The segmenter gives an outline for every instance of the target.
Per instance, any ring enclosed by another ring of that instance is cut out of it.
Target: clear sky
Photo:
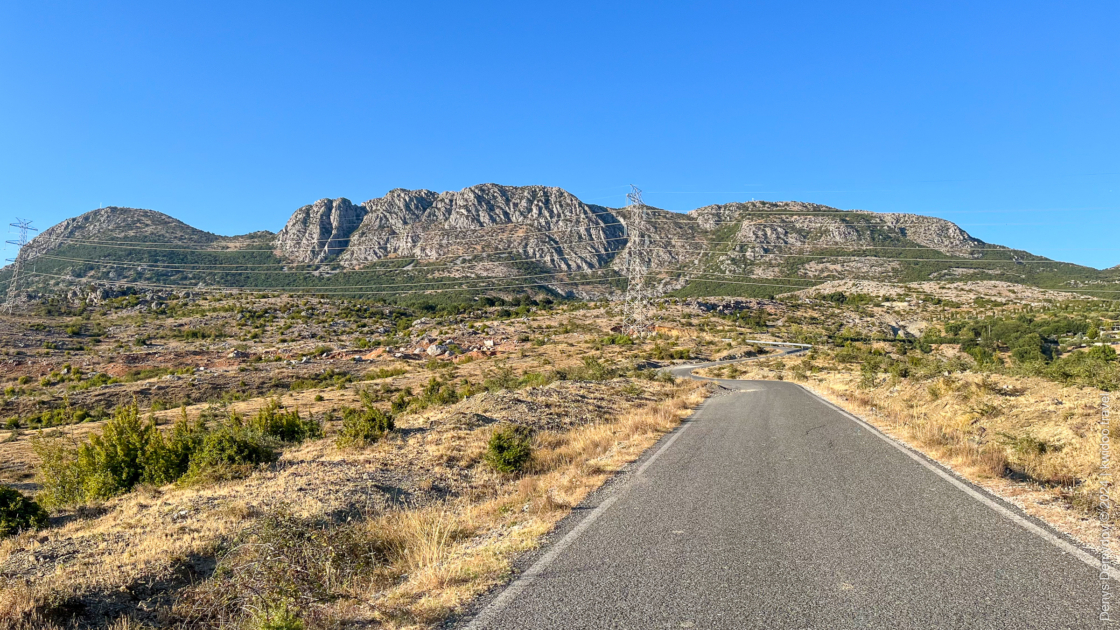
[[[42,228],[104,204],[156,209],[220,235],[280,228],[294,209],[322,197],[374,198],[395,187],[456,190],[479,182],[563,186],[588,202],[622,206],[629,182],[644,188],[649,204],[677,211],[736,199],[804,200],[846,208],[931,214],[956,221],[979,238],[1098,268],[1120,264],[1120,2],[682,2],[678,3],[530,2],[28,2],[0,2],[0,218],[26,217]]]

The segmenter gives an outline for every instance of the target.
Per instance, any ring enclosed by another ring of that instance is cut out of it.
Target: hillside
[[[646,207],[644,220],[631,208],[611,208],[587,204],[561,188],[483,184],[452,192],[396,189],[358,205],[345,198],[323,199],[297,209],[277,235],[266,231],[230,238],[203,232],[157,211],[107,207],[67,220],[43,232],[20,253],[21,290],[38,296],[84,284],[110,282],[142,288],[308,290],[386,298],[423,294],[452,299],[472,298],[480,291],[540,291],[563,297],[592,298],[616,295],[625,288],[625,268],[631,262],[645,269],[651,292],[684,296],[725,295],[759,296],[789,292],[828,281],[862,279],[891,282],[995,280],[1041,287],[1106,292],[1120,282],[1118,268],[1102,271],[1048,259],[976,239],[950,221],[920,215],[841,210],[813,203],[756,201],[707,206],[682,214]],[[0,283],[10,279],[11,268],[0,274]]]

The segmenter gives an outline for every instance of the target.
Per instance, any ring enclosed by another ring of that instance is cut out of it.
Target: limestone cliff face
[[[938,218],[909,214],[886,213],[870,215],[899,231],[900,235],[914,242],[949,255],[964,256],[974,256],[978,254],[972,250],[986,245],[984,242],[972,237],[952,222]]]
[[[817,247],[837,248],[871,246],[889,241],[902,247],[907,241],[953,256],[973,256],[974,250],[986,245],[949,221],[937,218],[904,213],[876,213],[856,210],[844,211],[818,204],[795,202],[770,202],[756,201],[703,207],[687,213],[707,230],[714,230],[721,224],[743,221],[736,239],[757,253],[767,253],[778,247],[798,246],[802,249]]]
[[[303,263],[318,262],[335,253],[342,264],[351,267],[390,257],[414,257],[424,260],[476,254],[504,253],[559,271],[586,271],[606,265],[625,245],[625,227],[607,208],[585,204],[563,189],[540,186],[517,187],[483,184],[455,192],[436,193],[428,190],[394,189],[383,197],[367,201],[359,209],[345,200],[324,200],[298,210],[277,238],[277,251],[290,260]]]
[[[275,246],[279,256],[305,263],[317,263],[342,253],[349,247],[351,235],[361,224],[368,211],[364,206],[356,206],[344,198],[332,200],[323,198],[310,205],[301,207],[291,216],[286,225],[276,236]]]
[[[562,189],[542,186],[519,187],[484,184],[453,192],[397,189],[357,206],[344,199],[319,201],[296,211],[276,240],[277,253],[292,262],[315,263],[334,257],[348,268],[395,256],[431,260],[498,254],[534,262],[558,272],[578,272],[610,267],[621,273],[633,262],[650,270],[692,271],[702,267],[736,273],[756,264],[779,265],[784,255],[811,254],[815,248],[848,249],[858,255],[861,249],[881,246],[926,247],[953,256],[976,256],[983,242],[973,238],[951,222],[918,215],[839,210],[813,203],[756,201],[707,206],[682,215],[647,207],[644,230],[631,208],[612,209],[586,204]],[[493,275],[494,269],[477,268],[481,275]],[[864,249],[869,259],[877,253]]]

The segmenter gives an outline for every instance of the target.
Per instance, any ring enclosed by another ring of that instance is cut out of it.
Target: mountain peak
[[[64,220],[41,233],[19,252],[19,257],[24,260],[46,254],[65,245],[80,244],[106,244],[116,241],[140,241],[166,243],[211,243],[221,237],[192,227],[183,222],[168,215],[154,210],[112,206],[107,206]]]

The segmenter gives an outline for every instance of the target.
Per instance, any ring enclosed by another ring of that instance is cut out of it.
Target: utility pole
[[[638,246],[642,239],[648,240],[648,228],[646,207],[642,198],[642,190],[631,184],[631,192],[627,193],[627,207],[630,211],[627,227],[628,242],[625,269],[628,281],[625,297],[623,331],[632,337],[638,337],[646,334],[649,323],[649,296],[645,288],[646,263],[637,254]]]
[[[28,235],[30,231],[39,231],[35,228],[31,227],[32,220],[22,219],[17,217],[15,222],[9,224],[19,230],[19,236],[18,240],[7,240],[6,243],[16,245],[18,249],[14,258],[7,259],[7,261],[13,263],[13,273],[7,293],[6,305],[6,309],[9,315],[13,313],[15,301],[18,294],[18,282],[22,264],[19,255],[23,248],[29,243]]]

